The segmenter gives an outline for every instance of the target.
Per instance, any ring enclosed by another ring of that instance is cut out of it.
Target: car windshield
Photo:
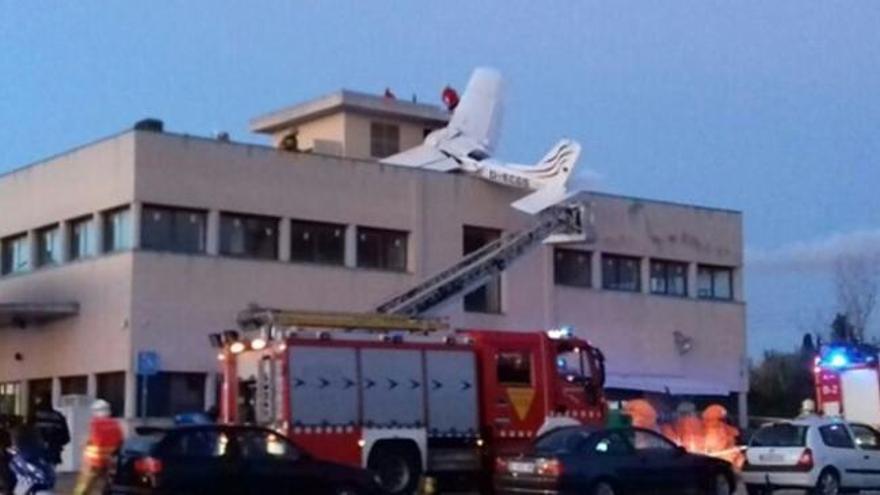
[[[763,427],[756,432],[751,441],[750,446],[755,447],[803,447],[806,443],[806,434],[808,427],[803,425],[796,425],[788,423],[780,423]]]
[[[576,428],[561,428],[550,432],[538,438],[533,447],[533,451],[538,454],[559,454],[572,452],[579,448],[590,436],[593,432],[590,430],[574,427]]]

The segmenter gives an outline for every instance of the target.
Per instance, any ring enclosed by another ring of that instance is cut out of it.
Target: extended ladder
[[[587,205],[582,202],[574,202],[550,207],[539,214],[537,223],[531,227],[521,231],[503,235],[496,240],[467,255],[450,267],[430,277],[412,288],[390,298],[376,307],[376,312],[416,317],[457,295],[477,287],[493,276],[501,272],[511,265],[515,260],[555,234],[562,234],[570,236],[580,236],[580,240],[586,240],[591,235],[592,221],[588,216]]]

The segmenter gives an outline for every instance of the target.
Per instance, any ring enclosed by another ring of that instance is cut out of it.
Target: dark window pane
[[[225,432],[212,429],[196,429],[194,430],[182,430],[171,434],[159,447],[163,456],[167,456],[171,458],[209,458],[222,457],[226,455],[230,440]]]
[[[464,309],[469,312],[496,313],[501,313],[501,278],[499,274],[490,279],[487,283],[464,296]],[[463,254],[467,255],[498,239],[501,234],[501,230],[469,226],[464,226],[463,233]]]
[[[636,257],[602,254],[602,263],[603,288],[607,289],[636,292],[640,291],[640,259]]]
[[[407,267],[407,232],[363,227],[357,227],[357,266],[365,268],[373,268],[397,271],[405,271]]]
[[[148,394],[147,399],[147,416],[152,417],[169,417],[178,414],[204,411],[205,385],[205,375],[201,373],[161,372],[147,379]],[[138,412],[143,411],[142,396],[138,393]],[[138,377],[138,389],[142,388],[143,377]]]
[[[526,351],[501,351],[497,357],[497,379],[499,384],[517,386],[531,386],[531,353]]]
[[[679,296],[683,297],[687,295],[687,264],[679,262],[651,260],[651,277],[650,284],[651,292],[655,294],[662,294]]]
[[[278,260],[278,219],[271,217],[232,214],[222,213],[220,219],[220,253],[225,255],[274,260]]]
[[[19,382],[4,382],[0,384],[0,415],[12,416],[21,414],[20,405],[20,400],[21,386]]]
[[[371,147],[371,156],[377,158],[383,158],[398,153],[400,149],[399,127],[397,125],[372,122],[370,131]]]
[[[807,426],[795,425],[787,423],[780,423],[763,427],[757,431],[751,440],[750,446],[759,447],[800,447],[806,445]]]
[[[41,379],[36,379],[28,380],[28,413],[31,414],[35,410],[38,400],[48,401],[50,404],[52,400],[52,378],[43,378]]]
[[[345,226],[340,224],[313,222],[295,220],[291,222],[291,261],[322,263],[340,265],[344,264],[345,246]]]
[[[37,266],[47,266],[56,264],[60,262],[60,228],[56,225],[42,229],[37,232]]]
[[[92,217],[84,217],[70,222],[69,256],[70,260],[76,260],[91,256],[95,253],[95,245],[94,222]]]
[[[569,249],[556,248],[554,251],[554,279],[556,284],[561,285],[580,287],[591,287],[591,252]]]
[[[81,375],[77,376],[60,377],[60,396],[71,395],[83,395],[87,394],[88,379],[86,375]]]
[[[111,372],[109,373],[100,373],[96,375],[96,392],[97,398],[105,400],[110,404],[112,417],[120,417],[124,414],[125,402],[125,372]]]
[[[729,300],[733,298],[733,272],[732,268],[701,265],[698,268],[697,289],[699,298]]]
[[[141,244],[144,249],[192,254],[205,252],[205,246],[207,215],[204,211],[145,205],[142,210],[141,227]]]
[[[30,253],[28,239],[26,234],[5,238],[0,243],[2,246],[2,274],[18,273],[27,271],[30,267]]]
[[[824,444],[830,447],[837,448],[854,449],[855,445],[854,441],[842,423],[820,427],[819,431]]]
[[[129,207],[123,207],[103,213],[103,244],[104,252],[112,252],[127,249],[131,247],[131,215]]]

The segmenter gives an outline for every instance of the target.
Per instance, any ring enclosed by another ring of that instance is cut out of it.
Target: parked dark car
[[[318,460],[307,454],[279,433],[261,427],[221,425],[199,425],[160,429],[144,429],[123,444],[111,469],[105,494],[176,494],[185,495],[208,494],[262,494],[371,495],[380,493],[374,475],[363,469]]]
[[[735,491],[736,479],[731,465],[725,461],[712,457],[690,454],[661,435],[649,430],[635,428],[603,429],[581,426],[573,426],[553,430],[536,439],[529,453],[512,457],[501,457],[496,460],[495,487],[498,494],[559,494],[604,495],[666,494],[671,495],[692,494],[730,495]]]

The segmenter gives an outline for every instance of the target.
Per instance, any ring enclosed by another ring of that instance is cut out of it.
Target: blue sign
[[[159,373],[160,367],[160,363],[159,354],[155,351],[139,351],[137,357],[137,374],[141,376],[153,376]]]

